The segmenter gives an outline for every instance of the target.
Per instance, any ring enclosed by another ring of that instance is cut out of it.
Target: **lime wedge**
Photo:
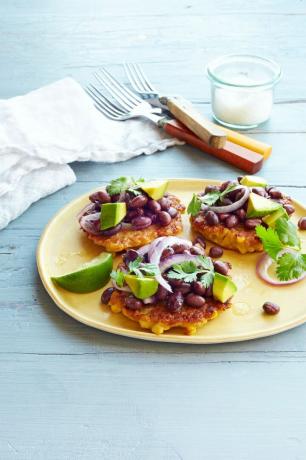
[[[101,253],[99,256],[84,264],[76,271],[57,277],[51,277],[51,280],[66,290],[77,293],[87,293],[92,292],[101,288],[109,281],[113,263],[112,255],[108,253]]]

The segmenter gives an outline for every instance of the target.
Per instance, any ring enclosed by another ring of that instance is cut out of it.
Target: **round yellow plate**
[[[271,287],[260,280],[255,273],[255,265],[259,254],[241,255],[225,249],[223,259],[233,263],[232,277],[238,286],[238,292],[234,299],[232,308],[224,312],[204,326],[193,336],[184,336],[178,328],[158,336],[141,328],[138,324],[119,314],[112,313],[108,307],[100,304],[100,297],[103,289],[89,294],[74,294],[55,286],[49,278],[74,270],[100,253],[102,249],[93,244],[79,228],[76,217],[81,208],[88,202],[88,193],[65,206],[48,224],[41,238],[37,252],[37,263],[40,276],[47,291],[57,305],[68,314],[79,321],[93,327],[112,333],[141,339],[158,341],[199,344],[220,343],[247,340],[272,335],[292,328],[306,322],[306,281],[291,286]],[[171,179],[169,185],[169,191],[175,194],[187,205],[193,194],[203,190],[207,184],[218,183],[218,181],[195,179]],[[266,300],[280,304],[280,313],[274,317],[262,314],[262,305]],[[306,208],[294,201],[296,209],[294,221],[306,213]],[[187,215],[184,215],[184,233],[182,237],[192,238]],[[306,247],[306,232],[300,232],[304,251]]]

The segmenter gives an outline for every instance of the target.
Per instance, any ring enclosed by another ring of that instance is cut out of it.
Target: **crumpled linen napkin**
[[[173,145],[183,144],[179,140],[172,138],[148,121],[137,119],[119,122],[108,119],[96,110],[91,99],[77,82],[71,78],[65,78],[22,96],[0,101],[0,229],[24,212],[32,203],[74,182],[76,178],[68,163],[75,161],[118,162],[143,154],[149,155]]]

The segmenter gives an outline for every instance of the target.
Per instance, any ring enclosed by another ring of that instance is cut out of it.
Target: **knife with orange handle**
[[[208,144],[198,137],[183,124],[176,120],[170,120],[163,117],[156,123],[170,135],[184,141],[188,144],[193,146],[201,150],[242,170],[251,174],[258,172],[262,167],[264,159],[263,155],[240,145],[238,145],[230,141],[226,141],[223,148],[216,148]]]

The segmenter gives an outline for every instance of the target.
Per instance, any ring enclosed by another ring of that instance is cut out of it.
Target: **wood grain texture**
[[[56,211],[72,199],[117,176],[130,174],[149,177],[183,177],[234,178],[239,171],[188,146],[183,146],[150,156],[142,156],[124,163],[111,164],[77,163],[72,165],[78,179],[76,184],[40,201],[0,233],[0,458],[4,460],[93,460],[97,459],[128,460],[196,460],[206,458],[212,460],[304,459],[306,450],[305,378],[306,374],[306,325],[271,338],[242,343],[206,346],[192,346],[143,342],[104,333],[81,325],[58,309],[45,292],[39,280],[35,265],[35,249],[43,228]],[[179,94],[192,100],[204,115],[210,115],[209,84],[204,75],[205,62],[217,55],[233,52],[246,52],[267,55],[281,62],[285,76],[277,89],[273,115],[270,121],[252,132],[255,138],[273,144],[273,151],[262,172],[271,183],[280,186],[298,200],[306,202],[305,142],[306,138],[306,47],[306,2],[298,0],[259,0],[255,3],[242,0],[156,0],[152,2],[136,0],[44,0],[1,0],[0,5],[0,97],[16,96],[69,74],[83,83],[100,64],[108,64],[119,77],[123,75],[119,63],[125,60],[141,62],[157,87],[166,94]]]

